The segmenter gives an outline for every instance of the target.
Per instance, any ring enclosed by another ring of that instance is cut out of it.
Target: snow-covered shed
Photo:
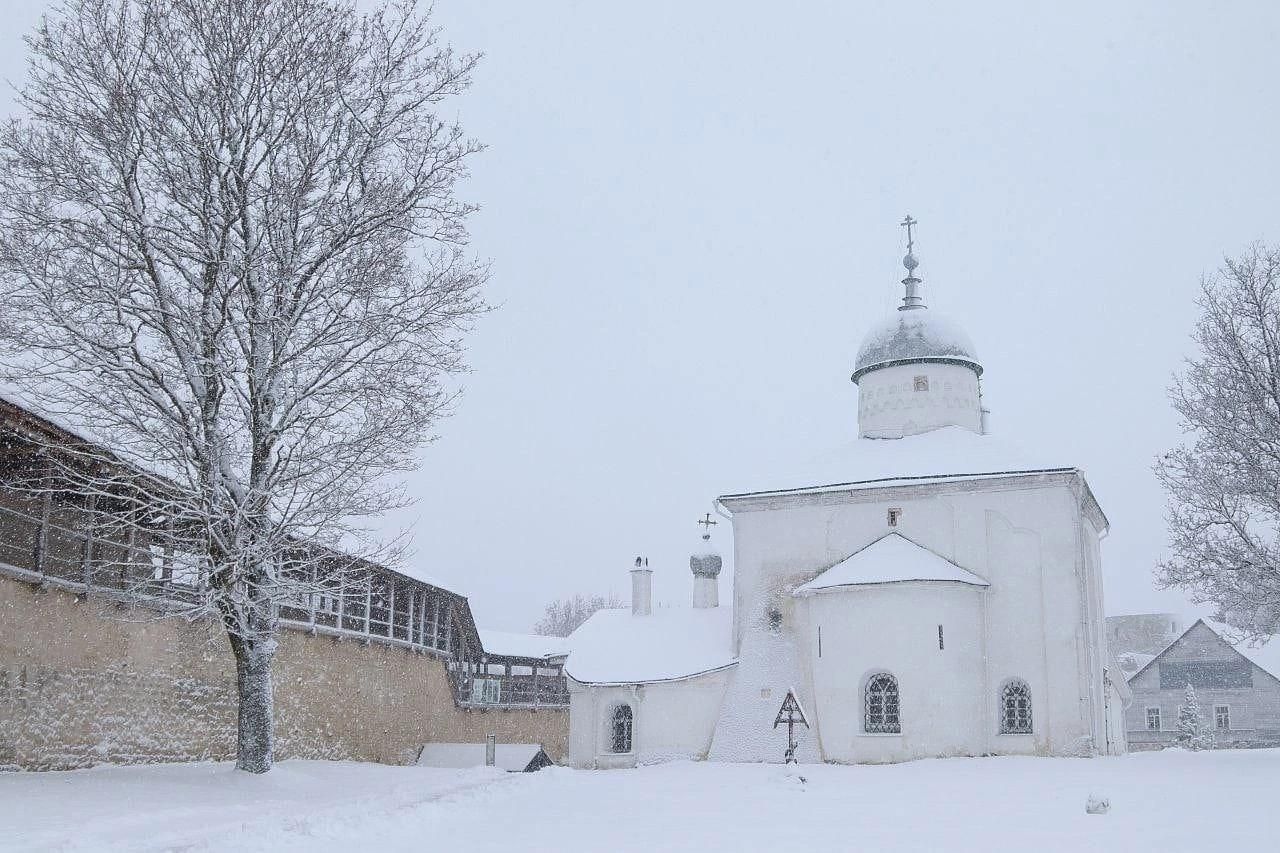
[[[433,743],[423,746],[416,765],[425,767],[459,769],[487,766],[487,743]],[[533,772],[554,764],[539,744],[515,743],[496,743],[494,767],[510,772]]]

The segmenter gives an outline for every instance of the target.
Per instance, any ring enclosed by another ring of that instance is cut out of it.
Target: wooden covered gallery
[[[0,767],[77,767],[98,760],[176,760],[225,756],[233,740],[226,706],[231,673],[229,652],[214,620],[191,617],[203,593],[201,574],[166,529],[165,513],[142,505],[128,487],[134,478],[150,477],[147,493],[156,494],[155,475],[121,465],[120,494],[82,494],[73,489],[29,488],[31,482],[53,483],[86,439],[12,400],[0,397]],[[554,759],[561,756],[567,732],[567,692],[560,658],[486,652],[465,596],[375,563],[309,547],[308,557],[282,573],[298,581],[297,591],[280,609],[282,651],[277,659],[277,728],[284,755],[410,762],[426,741],[482,742],[487,735],[543,744]],[[130,740],[127,732],[104,730],[101,719],[135,720],[143,716],[169,732],[161,749],[135,748],[114,755],[111,745]],[[188,693],[209,697],[202,710],[168,684],[196,684]],[[342,692],[343,708],[330,708],[332,697],[319,688],[324,681]],[[184,719],[167,720],[168,707]],[[67,707],[86,704],[85,714]],[[120,689],[135,679],[137,690]]]

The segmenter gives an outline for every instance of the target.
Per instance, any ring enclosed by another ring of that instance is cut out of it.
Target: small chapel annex
[[[1080,470],[1061,459],[1030,456],[989,433],[980,383],[984,368],[964,331],[926,306],[909,218],[903,301],[891,318],[872,327],[861,344],[852,376],[859,394],[857,440],[783,476],[717,497],[717,510],[733,524],[734,572],[729,600],[720,607],[718,585],[722,561],[706,535],[689,562],[695,578],[693,607],[652,608],[649,567],[636,565],[631,610],[599,611],[570,637],[566,666],[570,695],[569,763],[581,767],[620,767],[678,758],[782,762],[787,738],[771,725],[790,688],[803,706],[810,726],[798,728],[796,757],[802,762],[879,763],[927,757],[988,754],[1089,755],[1125,752],[1124,679],[1107,654],[1099,544],[1109,525]]]

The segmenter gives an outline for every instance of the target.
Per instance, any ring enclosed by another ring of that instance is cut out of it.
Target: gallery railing
[[[484,664],[462,659],[459,650],[462,644],[447,597],[429,586],[389,574],[367,573],[363,585],[344,584],[341,590],[306,592],[280,607],[280,623],[289,629],[409,648],[443,659],[457,706],[465,707],[563,708],[568,704],[567,682],[558,667],[533,668],[528,674],[489,675]],[[38,585],[171,610],[184,610],[200,604],[206,592],[197,573],[185,567],[183,561],[145,542],[115,542],[0,503],[0,572]]]
[[[449,672],[454,691],[460,705],[470,708],[530,708],[563,709],[569,706],[567,680],[560,666],[548,663],[540,666],[515,665],[510,668],[528,671],[516,673],[494,672],[486,670],[505,669],[507,665],[490,663],[478,665],[455,661],[449,663]]]

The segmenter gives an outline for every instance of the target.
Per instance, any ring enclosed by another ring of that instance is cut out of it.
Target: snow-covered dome
[[[920,262],[912,252],[913,242],[910,226],[917,224],[909,215],[902,224],[908,228],[908,252],[902,261],[907,273],[902,304],[891,318],[874,324],[860,345],[851,379],[859,388],[858,425],[861,438],[891,439],[920,434],[946,426],[961,426],[978,434],[986,431],[980,380],[983,370],[972,342],[960,327],[926,306],[921,279],[915,274]]]
[[[983,371],[975,349],[967,334],[949,319],[935,311],[921,305],[897,311],[894,316],[874,326],[866,335],[858,351],[852,378],[855,383],[866,373],[874,369],[900,364],[935,362],[961,365],[972,369],[979,377]]]
[[[722,557],[711,544],[709,535],[704,534],[700,541],[691,554],[689,562],[692,573],[697,577],[717,578],[722,568]]]

